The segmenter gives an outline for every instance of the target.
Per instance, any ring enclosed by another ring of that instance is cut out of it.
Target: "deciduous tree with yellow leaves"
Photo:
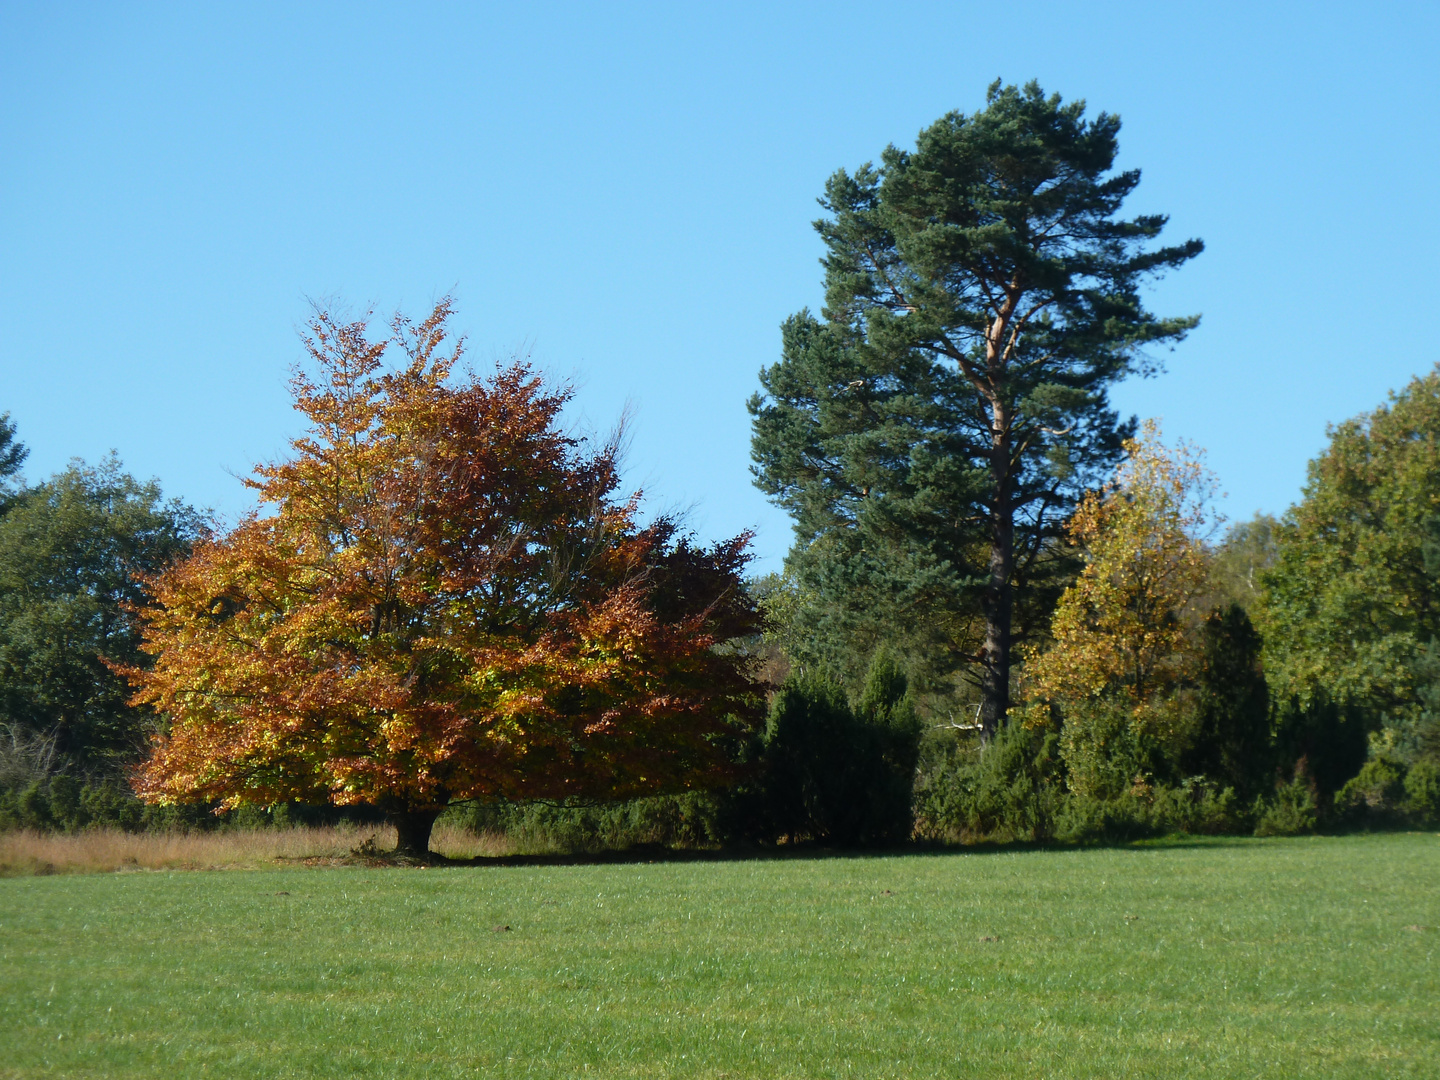
[[[1197,600],[1207,591],[1209,559],[1202,540],[1215,521],[1209,508],[1216,484],[1193,448],[1165,447],[1157,424],[1147,421],[1139,438],[1126,442],[1127,458],[1112,482],[1083,500],[1068,525],[1070,542],[1083,549],[1087,561],[1078,578],[1060,599],[1052,622],[1052,646],[1031,658],[1026,674],[1031,722],[1043,722],[1046,705],[1063,717],[1061,743],[1073,791],[1103,797],[1144,778],[1158,756],[1180,748],[1191,724],[1185,691],[1197,677],[1201,654]]]

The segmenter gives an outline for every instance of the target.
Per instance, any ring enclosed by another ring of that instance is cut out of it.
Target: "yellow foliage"
[[[1110,484],[1084,498],[1068,525],[1070,543],[1083,548],[1087,564],[1073,585],[1061,596],[1052,621],[1052,646],[1030,657],[1025,676],[1027,699],[1059,705],[1071,717],[1100,710],[1113,717],[1127,714],[1135,735],[1170,735],[1182,721],[1175,693],[1193,677],[1198,660],[1193,602],[1207,590],[1208,557],[1202,540],[1218,521],[1209,509],[1216,483],[1193,447],[1165,447],[1157,423],[1147,420],[1139,439],[1126,442],[1127,458]],[[1085,739],[1085,724],[1067,721],[1067,743]],[[1028,723],[1040,723],[1049,712],[1032,706],[1024,713]]]

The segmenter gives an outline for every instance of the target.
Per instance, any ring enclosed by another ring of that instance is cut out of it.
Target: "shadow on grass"
[[[977,855],[1000,855],[1024,853],[1055,853],[1103,850],[1135,851],[1196,848],[1213,849],[1252,846],[1262,840],[1246,836],[1175,836],[1136,840],[1087,842],[1083,844],[1052,842],[1024,842],[959,844],[919,843],[880,848],[837,848],[806,844],[772,846],[738,845],[709,849],[679,849],[656,845],[637,845],[622,849],[589,852],[516,854],[452,858],[433,852],[429,860],[419,860],[386,852],[358,853],[345,860],[323,860],[328,864],[346,863],[370,867],[455,868],[590,866],[674,863],[855,860],[906,857],[950,858]]]

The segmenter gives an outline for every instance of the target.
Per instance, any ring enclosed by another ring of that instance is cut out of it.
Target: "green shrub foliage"
[[[1028,729],[1013,721],[984,747],[950,740],[947,746],[928,743],[916,795],[917,832],[927,839],[1002,842],[1055,840],[1065,842],[1121,841],[1170,833],[1221,834],[1249,830],[1251,818],[1234,789],[1199,776],[1171,785],[1137,784],[1126,777],[1102,795],[1077,793],[1066,788],[1066,776],[1057,733],[1043,728]],[[1124,777],[1128,766],[1114,766],[1115,777]]]
[[[1202,626],[1202,663],[1196,704],[1197,718],[1193,744],[1184,756],[1183,771],[1188,775],[1203,775],[1232,788],[1242,796],[1252,798],[1273,785],[1272,742],[1270,728],[1270,696],[1261,664],[1262,641],[1243,607],[1235,603],[1212,613]]]
[[[20,786],[0,787],[0,830],[23,829],[72,833],[99,827],[117,828],[127,831],[206,831],[219,829],[330,825],[345,821],[372,823],[382,819],[372,808],[280,804],[268,808],[248,806],[217,814],[209,804],[186,804],[174,806],[147,805],[139,801],[122,778],[81,779],[64,772],[41,778],[32,779]]]
[[[1431,825],[1440,824],[1440,760],[1428,757],[1417,761],[1409,770],[1404,781],[1406,800],[1404,808],[1408,817],[1415,823],[1421,825]]]
[[[535,802],[529,803],[455,804],[439,820],[478,832],[503,835],[511,846],[522,853],[548,853],[590,854],[648,847],[681,848],[711,848],[732,839],[729,829],[729,804],[725,793],[694,792],[678,795],[658,796],[607,804],[565,805]]]
[[[1281,776],[1299,771],[1307,776],[1322,799],[1331,796],[1360,771],[1369,754],[1369,737],[1379,724],[1375,712],[1360,705],[1339,703],[1318,691],[1306,702],[1296,696],[1277,702],[1275,708],[1275,756]]]
[[[1280,836],[1295,835],[1314,831],[1318,821],[1318,805],[1313,784],[1302,774],[1298,774],[1292,781],[1277,788],[1273,798],[1258,800],[1255,808],[1257,820],[1255,834],[1259,836]]]
[[[1051,732],[1027,729],[1014,721],[1000,730],[983,748],[977,743],[965,744],[955,739],[930,739],[916,794],[917,833],[926,838],[940,840],[1041,841],[1053,838],[1063,795],[1057,737]]]
[[[1400,732],[1400,750],[1403,755],[1416,759],[1425,758],[1440,759],[1440,642],[1432,638],[1412,661],[1412,679],[1419,704],[1412,722]],[[1426,570],[1440,580],[1440,539],[1426,546]]]
[[[918,751],[919,727],[905,677],[888,653],[877,653],[859,700],[853,708],[839,685],[821,676],[803,676],[787,682],[775,696],[754,764],[754,779],[739,799],[740,828],[752,838],[765,841],[816,842],[833,846],[880,845],[907,840],[912,830],[911,799]]]
[[[1334,797],[1334,810],[1340,819],[1354,824],[1371,825],[1398,823],[1402,820],[1402,805],[1406,799],[1405,782],[1407,770],[1403,764],[1388,757],[1378,757],[1365,763],[1356,776],[1347,782]]]
[[[1065,715],[1059,739],[1060,753],[1065,764],[1067,782],[1072,791],[1089,800],[1103,802],[1121,797],[1135,785],[1164,767],[1163,758],[1148,732],[1142,732],[1133,721],[1131,704],[1124,698],[1097,696],[1075,704]]]

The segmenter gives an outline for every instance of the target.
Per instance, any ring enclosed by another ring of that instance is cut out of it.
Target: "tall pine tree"
[[[947,672],[965,671],[980,685],[982,731],[993,734],[1007,712],[1014,634],[1053,577],[1059,525],[1080,493],[1113,467],[1131,430],[1108,405],[1107,389],[1125,375],[1156,370],[1144,348],[1179,341],[1198,318],[1158,318],[1144,309],[1138,290],[1146,280],[1199,254],[1201,241],[1151,249],[1168,219],[1155,213],[1122,220],[1119,206],[1139,183],[1139,171],[1112,173],[1120,120],[1104,113],[1086,121],[1084,104],[996,83],[989,88],[986,107],[971,116],[951,112],[920,134],[913,153],[888,146],[879,164],[835,173],[827,183],[818,230],[826,245],[823,321],[802,310],[784,325],[782,361],[761,373],[762,392],[751,399],[757,483],[794,516],[797,535],[789,566],[809,598],[814,632],[866,656],[868,641],[903,638]]]

